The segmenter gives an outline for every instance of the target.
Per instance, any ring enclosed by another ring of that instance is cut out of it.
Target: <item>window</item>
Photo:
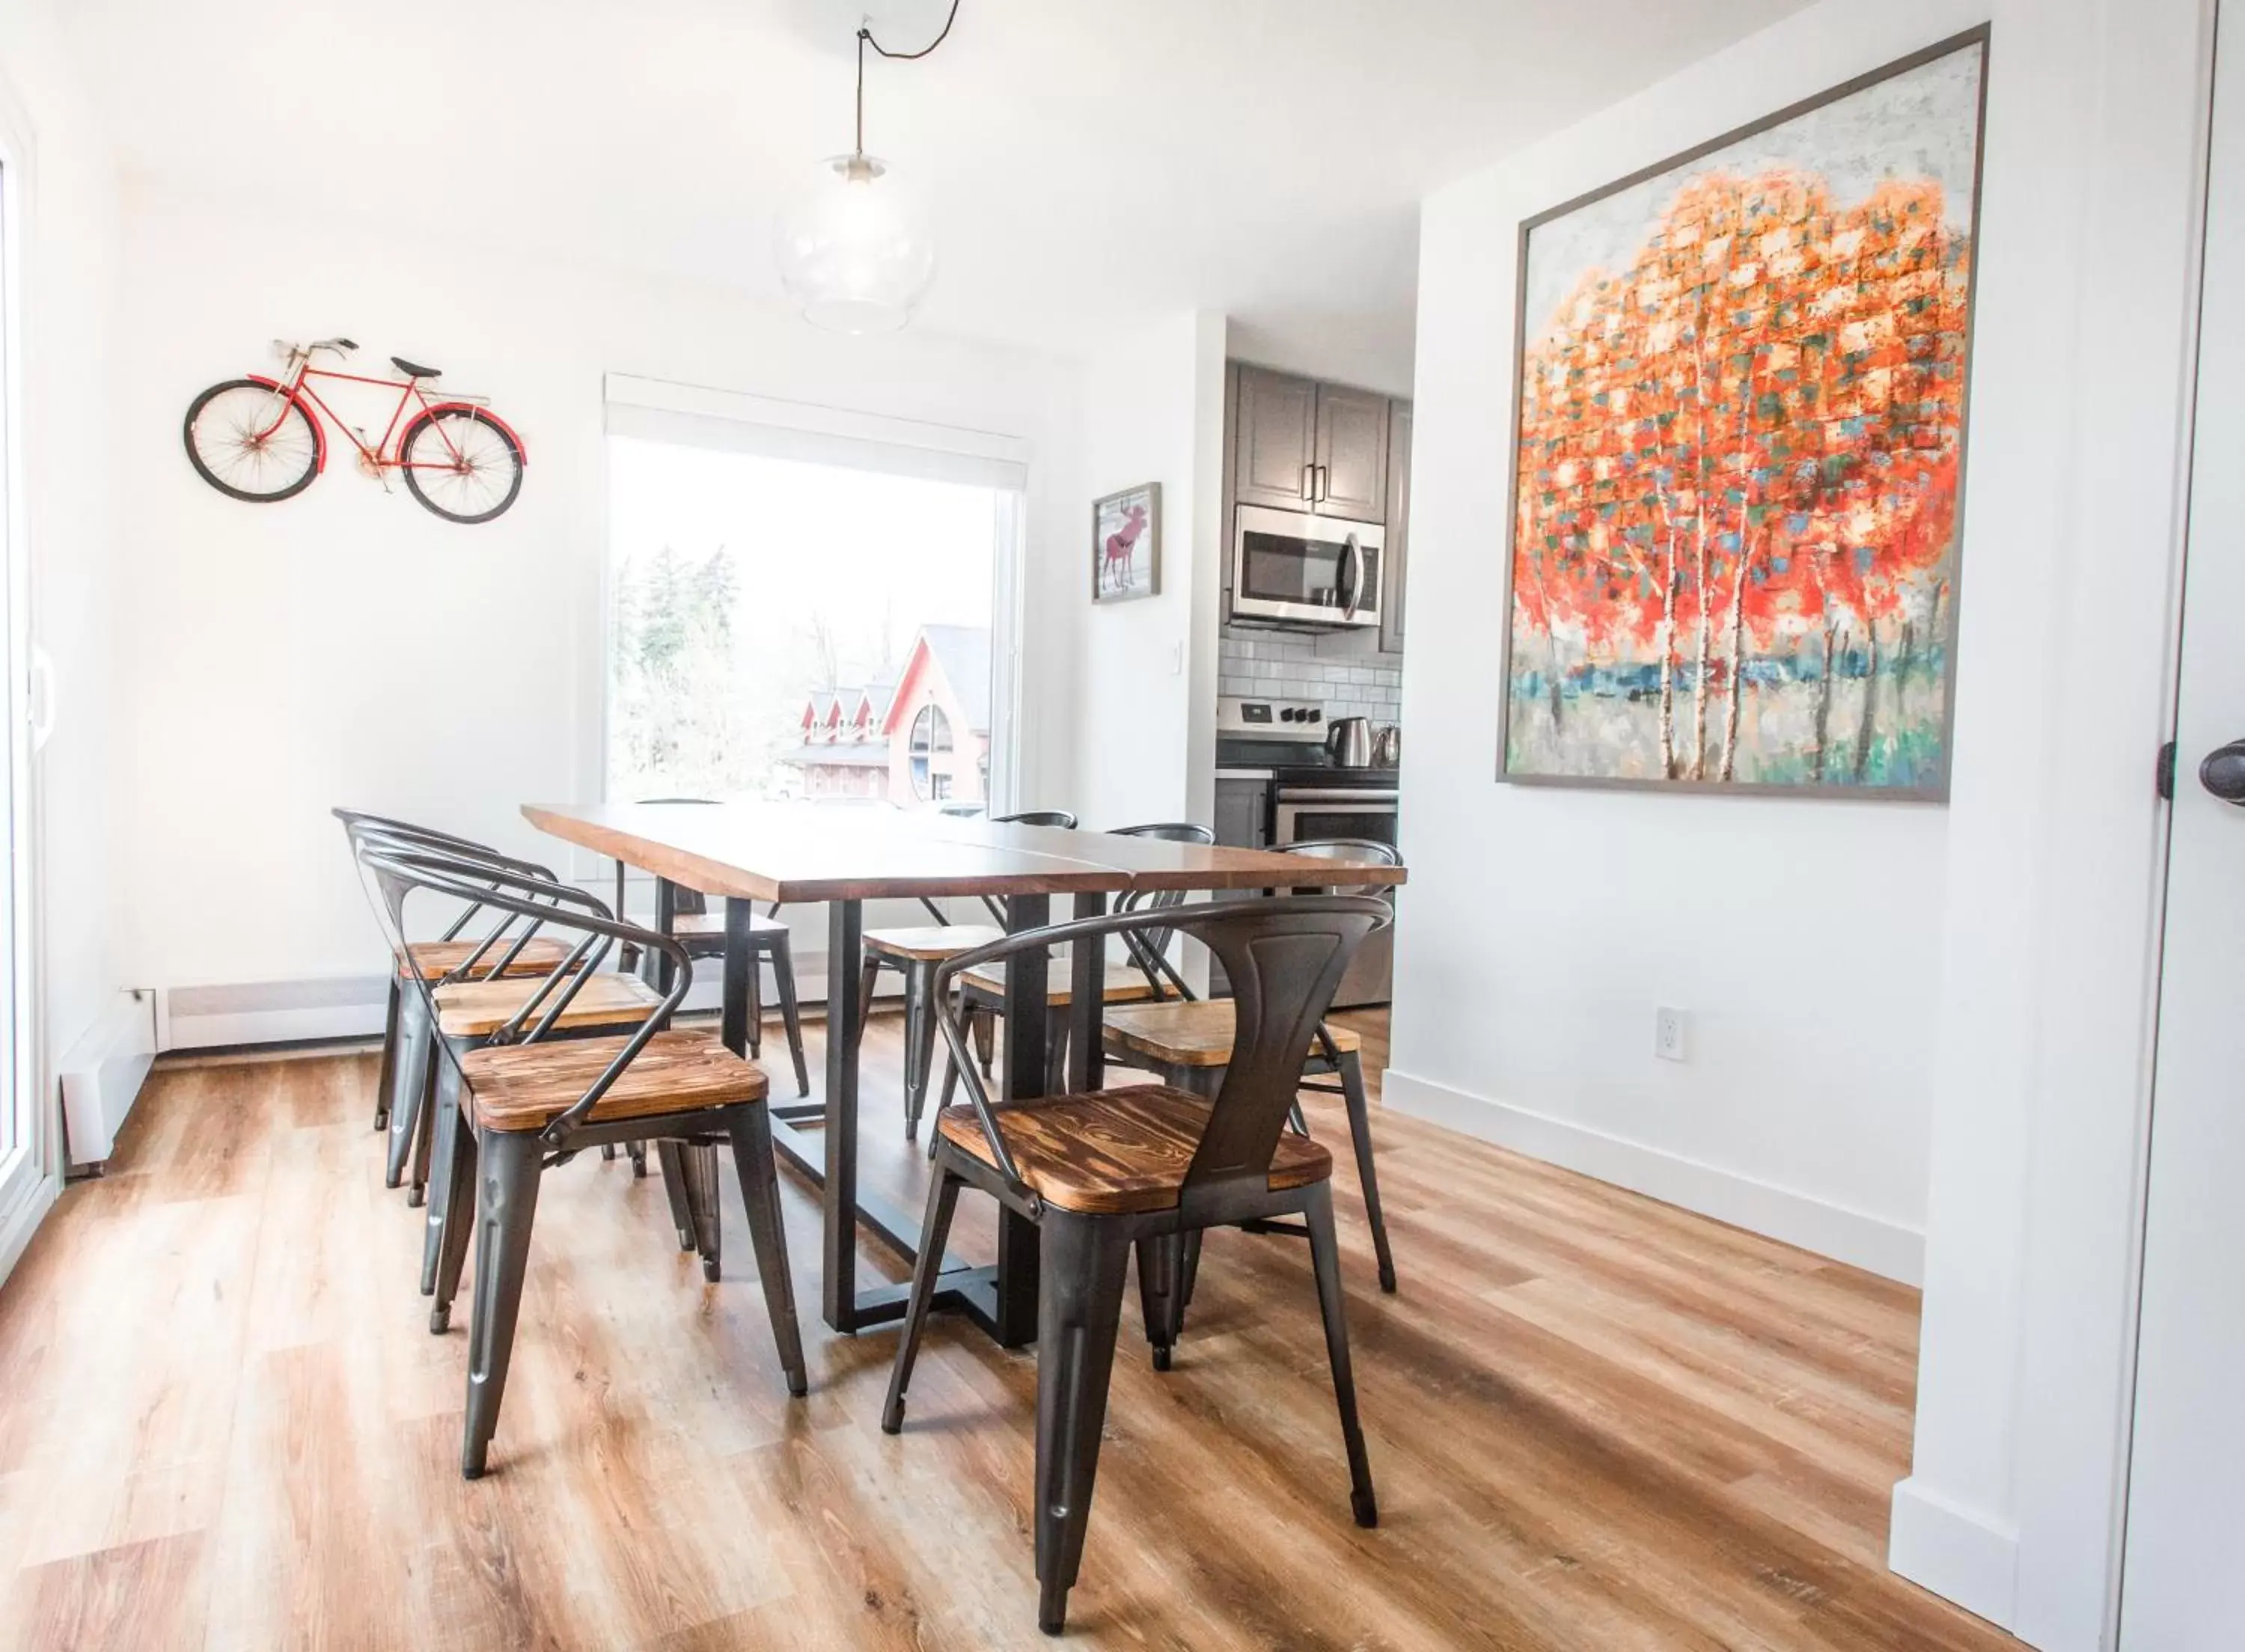
[[[1012,468],[896,444],[619,403],[612,377],[609,416],[610,572],[606,769],[609,797],[708,796],[807,800],[841,806],[976,809],[1010,778],[1012,586],[1022,493]]]
[[[925,705],[912,719],[909,748],[911,782],[915,796],[923,801],[939,801],[952,797],[951,775],[947,766],[939,770],[933,767],[939,756],[951,754],[953,748],[949,721],[937,704]]]

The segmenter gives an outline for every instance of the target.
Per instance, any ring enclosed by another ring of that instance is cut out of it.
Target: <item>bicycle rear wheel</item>
[[[241,378],[206,389],[191,404],[182,427],[187,452],[196,472],[210,485],[230,497],[249,502],[275,502],[301,492],[318,474],[321,443],[310,415],[300,402],[271,384]]]
[[[501,423],[476,407],[443,406],[423,413],[408,426],[397,451],[408,489],[428,510],[449,520],[471,525],[492,520],[509,508],[520,491],[525,464],[519,443]]]

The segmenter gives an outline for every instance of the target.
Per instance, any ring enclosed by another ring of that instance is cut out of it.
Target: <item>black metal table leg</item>
[[[724,904],[724,938],[721,1000],[721,1040],[736,1056],[748,1057],[749,1019],[749,990],[758,963],[751,944],[752,902],[743,898],[727,897]]]
[[[1103,1088],[1103,1014],[1105,948],[1078,944],[1072,951],[1068,1089],[1073,1093],[1088,1093]],[[1073,917],[1078,920],[1101,917],[1106,912],[1106,896],[1098,892],[1083,892],[1075,896]]]
[[[1040,950],[1010,957],[1007,963],[1003,1098],[1009,1100],[1037,1097],[1046,1093],[1048,957]],[[1017,1347],[1035,1341],[1038,1305],[1038,1229],[1033,1222],[1001,1207],[999,1222],[994,1337],[1005,1347]],[[1050,897],[1043,894],[1021,894],[1007,897],[1007,928],[1011,932],[1044,926],[1050,922]]]
[[[822,1273],[822,1311],[828,1325],[839,1331],[853,1332],[859,1324],[856,1286],[858,1087],[862,1025],[859,1002],[852,989],[862,965],[863,906],[858,900],[830,901],[830,935],[827,962],[827,1035],[825,1046]]]

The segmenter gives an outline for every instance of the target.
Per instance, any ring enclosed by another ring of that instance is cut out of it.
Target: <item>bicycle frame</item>
[[[450,408],[474,408],[514,438],[519,450],[523,450],[519,437],[489,410],[484,397],[453,395],[434,401],[425,393],[424,380],[410,376],[403,380],[373,377],[314,367],[309,349],[292,348],[283,377],[278,380],[251,374],[253,381],[269,385],[277,395],[271,423],[256,436],[260,441],[270,437],[279,427],[291,403],[305,403],[344,432],[370,473],[378,474],[390,469],[452,470],[464,464],[463,453],[440,420],[433,426],[447,453],[445,459],[412,464],[393,445],[410,422],[409,410],[431,414]],[[399,397],[381,437],[370,443],[308,382],[315,378],[398,390]],[[311,418],[316,437],[315,471],[323,474],[328,455],[323,419]]]

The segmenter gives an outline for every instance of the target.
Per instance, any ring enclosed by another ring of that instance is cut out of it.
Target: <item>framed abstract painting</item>
[[[1933,47],[1528,221],[1521,227],[1507,663],[1501,778],[1523,782],[1945,799],[1948,789],[1968,374],[1987,44],[1984,28]]]

